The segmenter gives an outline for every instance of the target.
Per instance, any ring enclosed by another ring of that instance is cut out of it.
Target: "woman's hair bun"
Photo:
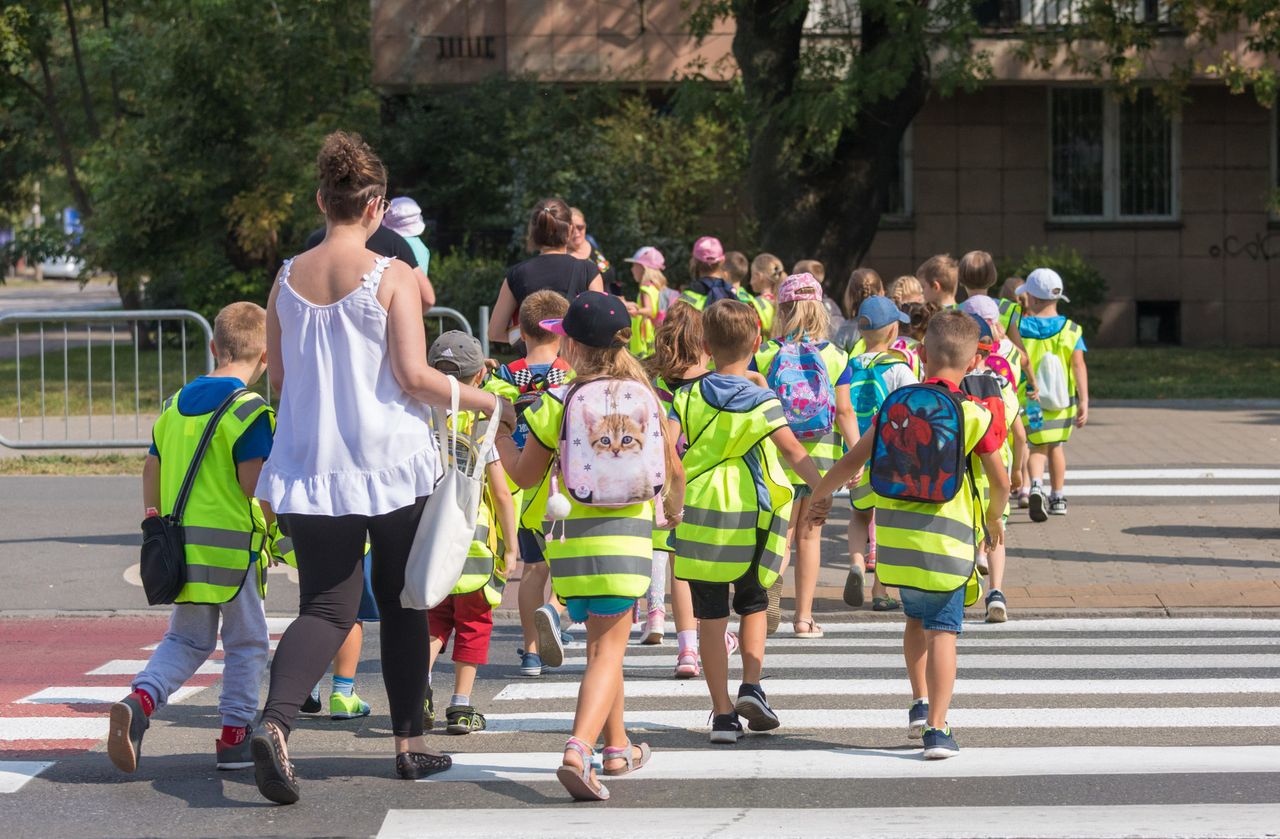
[[[336,131],[326,136],[317,158],[317,167],[321,195],[329,215],[338,221],[348,221],[359,216],[365,203],[372,197],[386,193],[387,171],[376,154],[359,134]]]

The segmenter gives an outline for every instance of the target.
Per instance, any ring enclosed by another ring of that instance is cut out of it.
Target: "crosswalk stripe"
[[[1280,773],[1280,746],[1244,746],[1236,747],[1073,747],[965,748],[962,760],[922,761],[919,749],[727,750],[656,750],[643,772],[606,780],[611,784],[619,780],[801,779],[861,779],[1018,777],[1044,775],[1050,766],[1054,776],[1095,775],[1238,773]],[[561,764],[562,753],[513,752],[452,754],[453,768],[423,781],[428,782],[555,782],[554,770]]]
[[[1243,631],[1255,633],[1280,632],[1280,619],[1215,617],[1211,618],[1066,618],[1020,619],[1014,623],[996,624],[965,621],[964,633],[993,633],[1082,632],[1102,635],[1119,632],[1208,632]],[[904,620],[900,616],[885,620],[870,620],[863,622],[821,623],[826,634],[900,631]],[[786,637],[794,634],[790,623],[784,623],[775,637]]]
[[[114,703],[130,693],[131,687],[126,686],[60,686],[48,687],[18,700],[17,704],[97,704]],[[203,686],[183,686],[173,692],[168,700],[171,704],[180,702],[205,689]]]
[[[1280,478],[1280,469],[1266,468],[1162,468],[1142,469],[1087,468],[1083,469],[1069,469],[1066,474],[1067,479],[1075,482],[1097,480],[1264,480]],[[1041,480],[1048,481],[1050,476],[1046,473]]]
[[[16,793],[32,779],[53,765],[53,761],[18,761],[0,760],[0,794]]]
[[[1087,728],[1163,729],[1176,728],[1247,728],[1280,726],[1280,707],[1211,707],[1162,707],[1156,712],[1142,707],[1040,708],[951,708],[947,721],[954,726],[978,729],[1007,728],[1040,728],[1044,729]],[[838,730],[906,728],[907,713],[905,709],[852,709],[848,708],[798,709],[775,708],[786,730]],[[482,734],[520,732],[570,732],[575,713],[531,711],[520,714],[487,714],[487,730]],[[707,710],[628,710],[625,717],[628,728],[651,730],[706,730],[709,723]]]
[[[1044,654],[998,654],[972,653],[961,655],[960,666],[966,669],[1041,670],[1262,669],[1280,668],[1280,654],[1270,653],[1244,654],[1079,654],[1062,655]],[[768,654],[766,647],[765,666],[767,671],[783,668],[845,669],[903,668],[902,653],[863,653]],[[629,650],[624,665],[631,669],[670,669],[673,665],[669,655],[636,654]],[[586,659],[582,656],[567,656],[559,672],[579,671],[585,669]],[[730,663],[731,668],[741,668],[741,660],[735,656]]]
[[[94,740],[105,736],[108,732],[109,725],[106,717],[0,717],[0,741],[33,740]]]
[[[961,679],[957,680],[955,691],[957,696],[1060,695],[1100,695],[1253,694],[1280,693],[1280,679],[1087,679]],[[763,686],[769,697],[901,695],[908,691],[905,679],[771,679],[764,680]],[[531,682],[506,684],[495,697],[495,701],[527,701],[577,698],[579,686],[576,681]],[[626,698],[706,698],[706,687],[701,678],[692,680],[630,681],[625,686]]]
[[[1198,483],[1182,485],[1105,484],[1093,485],[1075,483],[1068,488],[1071,498],[1082,497],[1278,497],[1280,489],[1273,485],[1261,484],[1208,484]]]
[[[1164,647],[1183,648],[1206,647],[1257,647],[1275,650],[1276,639],[1259,636],[1238,638],[1157,636],[1116,638],[1050,637],[1022,637],[976,638],[960,635],[958,645],[962,651],[967,648],[989,648],[1006,649],[1010,648],[1111,647]],[[804,639],[789,637],[768,639],[766,650],[779,649],[795,649],[840,647],[860,650],[869,649],[902,649],[901,637],[885,638],[834,638]],[[665,650],[674,651],[669,645]]]
[[[135,675],[143,670],[147,664],[146,660],[125,659],[110,661],[90,671],[85,675],[96,676]],[[196,675],[219,675],[223,672],[224,662],[220,660],[208,660],[199,666],[196,671]]]
[[[154,651],[159,648],[160,642],[156,642],[142,647],[143,650],[148,651]],[[279,642],[277,638],[271,638],[269,641],[269,648],[274,651],[277,647]],[[224,651],[223,642],[220,640],[216,642],[215,649],[218,651]]]
[[[288,628],[295,619],[294,617],[267,617],[267,621],[268,631],[270,635],[280,635]]]
[[[620,825],[644,825],[644,835],[650,839],[700,839],[714,837],[849,837],[854,829],[864,839],[985,839],[1057,839],[1065,834],[1081,839],[1239,839],[1280,835],[1280,804],[1195,804],[1169,805],[937,806],[829,809],[707,808],[608,808],[607,822]],[[601,835],[602,814],[595,808],[544,807],[540,808],[468,809],[462,819],[455,810],[388,810],[377,839],[415,839],[427,835],[447,835],[454,839],[484,839],[506,835],[532,839],[595,839]]]

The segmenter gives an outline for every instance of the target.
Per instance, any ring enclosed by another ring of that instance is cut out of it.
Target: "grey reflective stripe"
[[[872,491],[870,483],[856,485],[850,492],[850,497],[851,501],[856,501],[861,500],[871,495]]]
[[[685,512],[684,524],[688,525],[723,530],[742,530],[755,528],[758,515],[755,510],[738,511],[725,511],[687,506]]]
[[[467,557],[462,568],[461,576],[483,575],[487,576],[493,573],[493,559],[489,557]]]
[[[553,576],[558,578],[609,575],[628,575],[649,577],[652,569],[652,557],[620,556],[592,556],[590,557],[575,557],[549,558]]]
[[[820,473],[824,473],[833,468],[836,462],[836,458],[832,457],[827,457],[816,455],[810,452],[810,457],[816,467]]]
[[[490,533],[490,528],[486,525],[482,524],[477,526],[477,528],[473,536],[473,540],[487,545]]]
[[[217,528],[194,526],[184,526],[183,531],[185,545],[194,546],[250,551],[254,549],[253,534],[244,532]]]
[[[635,537],[650,539],[653,527],[652,519],[601,517],[603,518],[589,518],[567,519],[562,522],[566,539],[613,537]]]
[[[248,420],[251,415],[262,407],[267,404],[260,396],[254,395],[246,400],[243,404],[239,405],[233,412],[236,418],[243,422]]]
[[[204,584],[225,587],[239,587],[242,583],[248,570],[248,566],[238,569],[188,563],[186,568],[187,574],[187,584]]]
[[[505,588],[505,580],[495,572],[492,571],[488,582],[488,586],[497,592],[502,592]]]
[[[293,540],[288,537],[284,537],[277,540],[276,543],[277,551],[282,555],[286,555],[294,551],[294,547]]]
[[[163,409],[166,410],[170,409],[175,401],[176,395],[170,397],[166,399],[163,405]]]
[[[936,516],[921,512],[887,508],[876,509],[876,525],[880,527],[914,531],[940,535],[968,544],[973,544],[975,536],[973,528],[965,523],[941,516]]]
[[[932,573],[943,574],[967,579],[972,574],[974,566],[974,558],[957,558],[941,554],[926,552],[915,549],[888,546],[881,542],[878,546],[878,562],[891,566],[916,568]],[[881,510],[877,510],[878,517]]]
[[[1029,432],[1032,434],[1041,434],[1047,431],[1064,430],[1073,427],[1075,423],[1075,417],[1069,417],[1061,419],[1044,421],[1040,429],[1034,429]]]
[[[755,543],[748,545],[734,545],[714,544],[690,540],[676,536],[676,554],[701,562],[720,563],[743,563],[748,564],[754,559],[757,547]]]
[[[786,421],[780,403],[775,403],[767,408],[764,414],[764,419],[768,422]]]

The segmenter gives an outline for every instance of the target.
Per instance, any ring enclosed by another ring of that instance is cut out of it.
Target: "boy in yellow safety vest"
[[[953,497],[940,503],[883,497],[872,489],[877,521],[878,558],[877,575],[887,585],[899,587],[906,619],[904,650],[914,701],[909,711],[908,737],[923,738],[925,759],[949,758],[959,751],[946,720],[956,676],[956,639],[962,628],[964,605],[978,599],[976,564],[982,514],[974,472],[980,467],[990,481],[990,499],[986,517],[985,542],[990,547],[1004,542],[1003,512],[1008,499],[1009,479],[1000,455],[1002,437],[987,409],[960,395],[958,383],[979,364],[978,346],[979,326],[972,317],[960,311],[943,311],[931,319],[921,350],[927,378],[921,385],[907,385],[894,396],[928,386],[951,393],[959,410],[961,427],[952,431],[963,445],[964,473]],[[909,422],[893,412],[906,406],[892,398],[883,405],[871,428],[823,478],[815,492],[815,498],[826,498],[861,470],[890,429],[905,435]],[[907,480],[918,485],[934,476],[922,472],[906,474]],[[923,431],[919,417],[910,416],[912,432]],[[922,424],[936,434],[926,419]],[[878,464],[872,459],[873,476]]]
[[[478,666],[487,663],[493,627],[492,610],[500,604],[507,574],[518,559],[515,507],[505,472],[496,449],[489,454],[475,533],[459,580],[451,594],[427,613],[431,637],[428,676],[453,634],[454,692],[445,712],[449,734],[465,734],[486,729],[486,718],[470,702]],[[430,347],[428,362],[439,371],[458,378],[459,382],[478,387],[486,372],[485,359],[477,339],[458,330],[443,333]],[[479,438],[476,413],[464,413],[449,418],[456,433]],[[436,715],[433,691],[429,683],[423,727],[433,729]],[[460,469],[469,471],[471,458],[476,454],[459,443],[458,450],[451,453]]]
[[[259,687],[268,659],[269,639],[263,604],[265,592],[265,540],[271,513],[252,498],[262,465],[271,452],[275,413],[262,397],[247,390],[266,370],[266,311],[255,303],[241,302],[229,305],[216,316],[211,348],[218,365],[212,373],[196,378],[167,400],[152,430],[153,444],[142,470],[145,516],[171,515],[202,435],[224,405],[203,459],[199,463],[182,519],[185,536],[186,583],[177,595],[166,634],[143,670],[132,679],[132,692],[111,707],[107,754],[122,772],[135,772],[150,719],[215,651],[220,621],[225,663],[219,707],[223,730],[215,745],[217,769],[240,769],[254,766],[250,748],[251,722],[257,714]]]

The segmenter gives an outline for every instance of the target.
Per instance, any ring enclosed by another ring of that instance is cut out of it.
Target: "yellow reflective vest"
[[[178,603],[219,604],[229,602],[240,592],[250,569],[265,548],[266,526],[261,509],[255,500],[245,496],[238,480],[234,455],[235,442],[265,413],[274,431],[274,411],[262,397],[252,392],[239,395],[219,422],[195,479],[183,518],[187,581],[176,597]],[[160,457],[161,515],[170,515],[199,441],[215,411],[187,417],[178,410],[178,393],[168,398],[153,428],[153,440]],[[258,560],[255,584],[265,596],[265,562]]]
[[[722,583],[738,581],[755,569],[759,584],[766,589],[776,581],[782,568],[793,493],[774,446],[767,443],[769,435],[787,425],[776,395],[742,378],[713,374],[680,388],[674,395],[673,408],[689,445],[682,457],[687,477],[684,518],[674,532],[675,577],[686,580]],[[738,389],[726,398],[724,393],[736,384]]]
[[[499,540],[499,531],[495,520],[493,498],[486,473],[484,480],[484,490],[478,510],[477,525],[460,577],[451,594],[458,595],[468,594],[483,589],[486,600],[492,608],[500,605],[505,585],[505,573],[503,541],[515,539],[515,534],[501,534],[504,540]],[[471,435],[476,416],[475,412],[464,412],[457,428],[459,435]],[[471,449],[455,453],[459,469],[470,470]],[[459,448],[463,449],[460,436]]]
[[[630,319],[632,332],[629,348],[632,354],[641,359],[647,358],[654,354],[657,324],[660,312],[660,290],[652,285],[641,285],[637,300],[638,313]]]
[[[1024,422],[1027,426],[1028,440],[1032,446],[1065,442],[1070,438],[1078,412],[1077,385],[1072,361],[1075,350],[1083,335],[1082,327],[1067,318],[1061,330],[1049,337],[1039,338],[1022,335],[1030,366],[1039,379],[1041,361],[1050,354],[1057,356],[1064,369],[1070,402],[1066,409],[1051,411],[1042,407],[1043,422],[1040,430],[1032,430],[1024,412]],[[1024,382],[1021,396],[1024,409],[1026,405],[1025,386]]]

